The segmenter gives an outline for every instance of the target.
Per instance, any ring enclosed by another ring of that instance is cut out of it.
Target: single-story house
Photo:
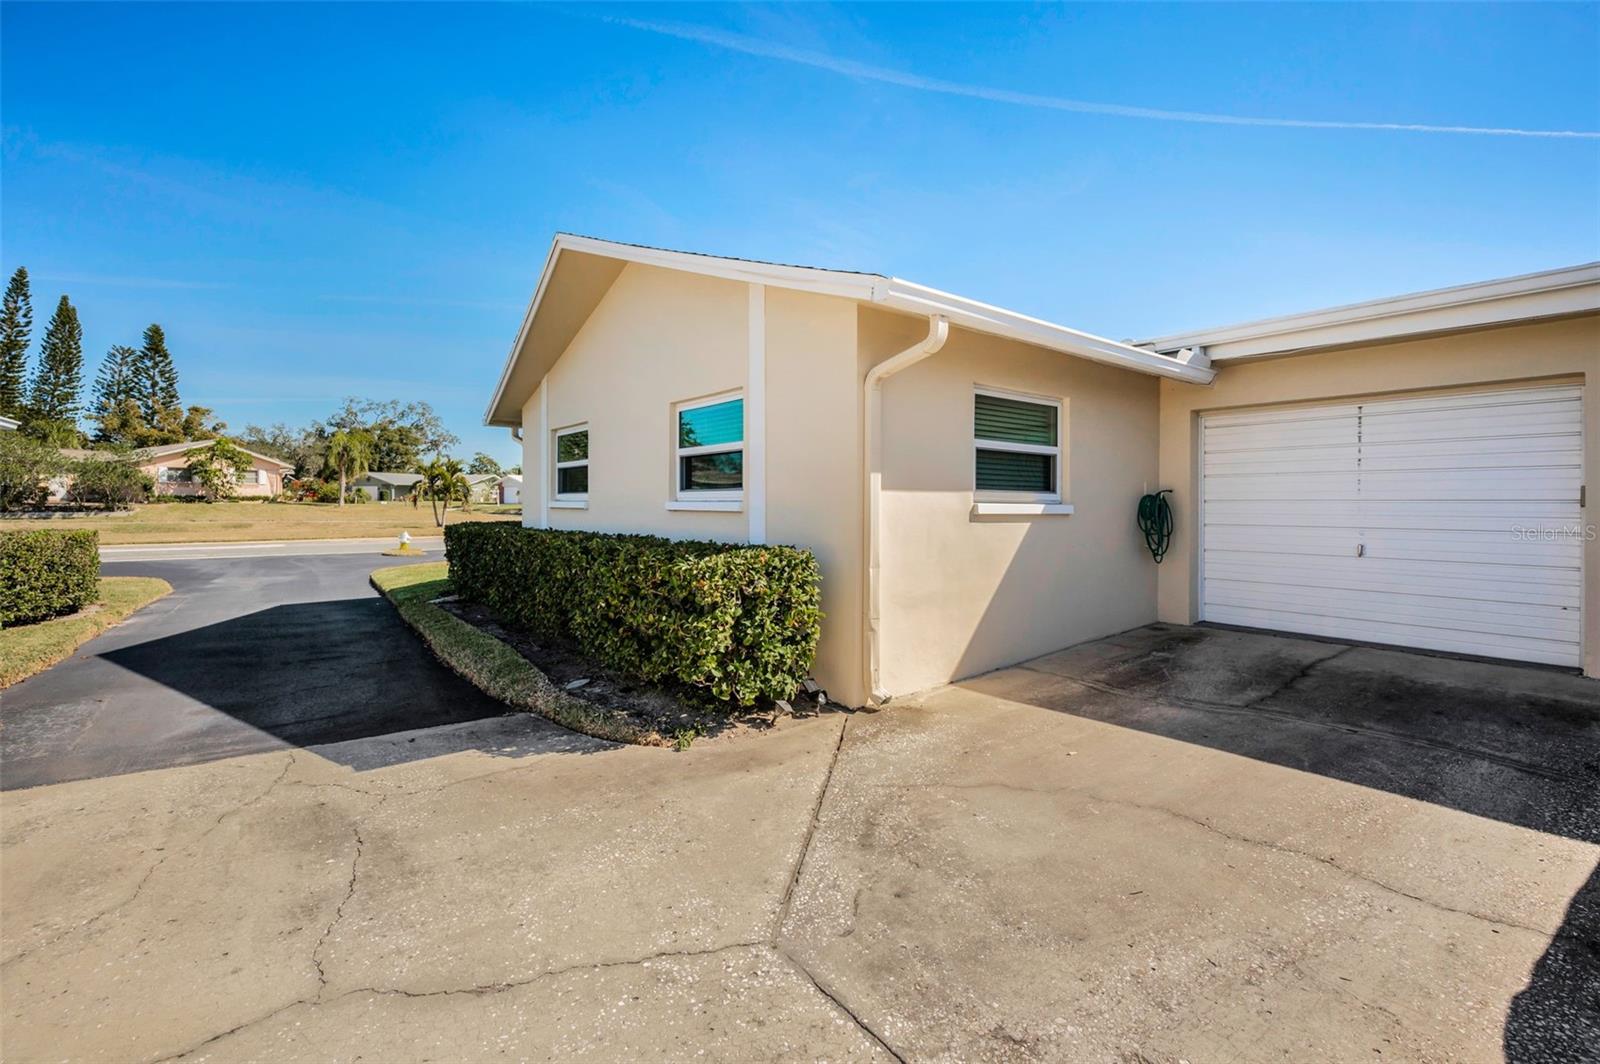
[[[181,496],[202,494],[201,486],[193,478],[187,468],[190,452],[211,446],[216,440],[210,439],[162,445],[141,449],[133,453],[140,469],[153,479],[158,494]],[[270,497],[281,493],[284,475],[293,472],[294,464],[239,447],[251,460],[249,468],[239,471],[236,492],[238,497]],[[62,449],[63,456],[79,459],[111,454],[94,450]],[[67,494],[70,488],[69,479],[52,481],[52,496],[59,498]]]
[[[467,474],[465,477],[472,502],[486,504],[493,503],[498,500],[499,492],[499,486],[503,478],[497,474]]]
[[[349,487],[353,490],[359,490],[373,500],[382,501],[398,500],[406,498],[423,479],[422,475],[417,473],[389,472],[369,472],[349,482]]]
[[[1600,467],[1600,403],[1584,403],[1587,379],[1600,372],[1600,263],[1199,332],[1122,343],[891,277],[669,251],[562,234],[555,240],[485,416],[523,441],[526,525],[805,545],[821,560],[825,617],[815,674],[833,696],[851,704],[882,700],[1152,622],[1210,622],[1560,665],[1600,676],[1600,605],[1600,545],[1585,517],[1585,468]],[[1156,563],[1135,520],[1141,496],[1167,488],[1175,522],[1168,554]]]
[[[512,505],[520,503],[521,499],[522,477],[518,474],[505,474],[501,479],[498,490],[498,500],[501,504]]]

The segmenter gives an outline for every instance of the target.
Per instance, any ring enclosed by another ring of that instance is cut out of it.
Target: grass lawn
[[[589,703],[566,694],[515,649],[430,602],[451,590],[445,561],[381,568],[371,574],[372,584],[385,595],[441,661],[490,696],[509,705],[535,713],[578,732],[618,742],[662,746],[666,739],[629,721],[608,716]]]
[[[213,503],[169,503],[140,505],[132,515],[84,514],[51,519],[0,523],[0,530],[47,528],[60,529],[96,529],[102,545],[152,543],[209,542],[268,542],[288,540],[379,537],[397,537],[403,529],[414,537],[441,535],[426,504],[416,509],[404,502],[349,504],[341,508],[336,504],[240,502]],[[467,513],[451,509],[446,520],[451,524],[467,521],[515,519],[521,508],[481,505]]]
[[[79,646],[132,613],[171,592],[171,586],[164,580],[145,577],[102,577],[100,584],[100,599],[97,606],[76,614],[27,625],[0,629],[0,687],[9,686],[66,658]]]

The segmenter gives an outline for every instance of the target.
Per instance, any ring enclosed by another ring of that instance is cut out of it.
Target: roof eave
[[[1201,347],[1214,362],[1299,353],[1332,347],[1410,337],[1600,311],[1600,262],[1570,267],[1202,330],[1168,335],[1138,342],[1138,346],[1160,352]]]

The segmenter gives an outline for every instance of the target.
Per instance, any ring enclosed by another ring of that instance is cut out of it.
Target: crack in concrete
[[[319,983],[318,998],[320,999],[327,986],[327,978],[321,958],[321,952],[328,939],[343,917],[345,908],[356,893],[358,870],[365,843],[358,822],[352,825],[355,843],[355,852],[353,856],[345,895],[338,904],[332,918],[313,948],[310,961],[316,970]]]
[[[962,790],[980,790],[995,789],[1047,795],[1073,794],[1091,801],[1159,814],[1190,824],[1233,841],[1316,862],[1332,868],[1345,876],[1364,882],[1388,893],[1422,904],[1439,911],[1463,916],[1487,923],[1528,932],[1549,940],[1559,937],[1559,932],[1535,927],[1472,910],[1457,908],[1429,898],[1411,893],[1340,863],[1333,858],[1290,846],[1229,831],[1205,819],[1166,807],[1107,796],[1067,785],[1049,788],[1030,787],[1002,782],[987,782],[970,784],[938,783],[901,785],[908,789]]]
[[[77,933],[87,932],[107,917],[119,912],[137,901],[158,870],[176,854],[192,848],[203,842],[229,817],[257,804],[267,798],[283,781],[294,765],[294,755],[291,750],[288,763],[260,794],[220,814],[210,826],[181,847],[155,847],[162,855],[152,863],[127,897],[81,922],[58,933],[47,940],[0,961],[0,968],[10,966]]]
[[[212,1044],[257,1024],[268,1021],[279,1014],[299,1005],[309,1005],[313,1003],[311,999],[296,999],[249,1020],[244,1021],[230,1029],[211,1036],[189,1048],[172,1054],[152,1059],[149,1064],[165,1064],[185,1058]]]
[[[774,946],[775,951],[786,960],[821,994],[850,1019],[882,1049],[901,1064],[906,1064],[907,1058],[895,1048],[837,993],[827,986],[803,964],[784,948]]]

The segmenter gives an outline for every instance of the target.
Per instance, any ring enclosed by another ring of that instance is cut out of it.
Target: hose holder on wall
[[[1168,549],[1174,526],[1173,512],[1165,496],[1171,493],[1172,489],[1162,489],[1155,493],[1142,496],[1138,503],[1137,522],[1154,561],[1159,565]]]

